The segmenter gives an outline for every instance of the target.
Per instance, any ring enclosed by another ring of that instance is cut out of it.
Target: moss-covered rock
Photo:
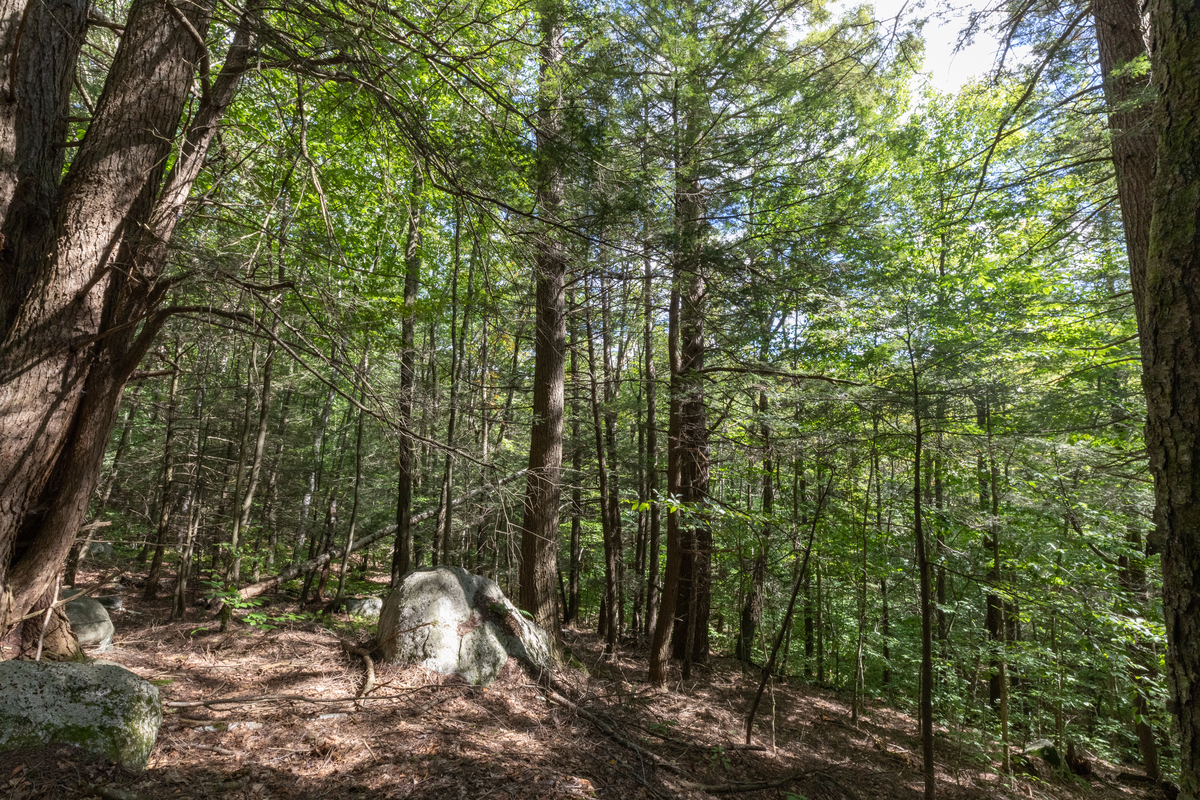
[[[129,768],[144,769],[155,741],[163,713],[158,688],[118,665],[17,661],[0,662],[0,750],[33,748],[52,743],[72,744],[90,753],[103,755]]]

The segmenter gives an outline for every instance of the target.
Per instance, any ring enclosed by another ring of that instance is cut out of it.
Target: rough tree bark
[[[540,219],[534,259],[535,286],[535,361],[531,437],[522,525],[519,606],[558,641],[562,640],[556,590],[559,498],[563,444],[566,332],[565,297],[566,255],[555,228],[562,208],[564,191],[559,141],[563,127],[562,72],[564,30],[561,5],[555,0],[540,0],[538,7],[541,42],[537,121],[538,172],[536,201]]]
[[[1145,326],[1141,338],[1145,364],[1143,383],[1147,399],[1146,443],[1155,482],[1157,543],[1162,554],[1163,603],[1168,643],[1166,669],[1171,705],[1180,733],[1180,797],[1192,800],[1200,795],[1200,602],[1200,424],[1200,69],[1200,2],[1175,0],[1150,0],[1152,76],[1159,100],[1156,115],[1157,167],[1152,188],[1152,209],[1145,293]]]
[[[202,97],[181,145],[174,139],[200,63],[208,61],[203,45],[212,9],[204,2],[178,7],[149,0],[135,0],[89,127],[67,174],[59,180],[70,88],[86,22],[86,5],[78,2],[32,3],[10,70],[0,121],[0,231],[4,238],[0,259],[0,399],[0,633],[47,595],[83,520],[124,385],[166,318],[166,311],[156,311],[171,283],[162,279],[170,239],[224,111],[234,96],[253,42],[244,16],[219,77]],[[0,7],[0,39],[13,19]],[[165,171],[172,149],[177,153],[170,172]]]

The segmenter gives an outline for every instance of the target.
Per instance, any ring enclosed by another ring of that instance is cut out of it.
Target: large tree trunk
[[[705,357],[704,322],[706,299],[706,284],[701,257],[701,229],[704,224],[700,182],[694,175],[682,180],[677,201],[680,225],[687,232],[684,241],[689,243],[680,262],[676,278],[680,285],[679,336],[679,366],[672,376],[672,394],[679,397],[676,422],[677,438],[673,443],[679,450],[680,498],[688,519],[682,523],[679,546],[681,553],[680,579],[678,588],[676,624],[673,636],[674,656],[684,661],[686,671],[691,661],[705,661],[709,647],[708,636],[712,535],[705,513],[708,496],[708,433],[702,373]]]
[[[1200,441],[1196,438],[1200,427],[1200,71],[1200,4],[1175,0],[1150,0],[1152,73],[1160,104],[1155,118],[1157,133],[1157,165],[1152,194],[1152,215],[1147,273],[1145,327],[1142,338],[1146,364],[1143,379],[1147,400],[1146,438],[1156,497],[1155,520],[1163,573],[1163,602],[1168,642],[1166,669],[1172,707],[1180,733],[1180,797],[1192,800],[1200,795],[1200,680],[1195,669],[1200,660]]]
[[[666,683],[671,637],[675,622],[681,562],[679,514],[677,509],[670,509],[667,518],[666,562],[663,577],[663,586],[658,616],[651,643],[648,676],[651,685],[662,688]],[[673,390],[670,397],[668,437],[667,492],[669,497],[681,497],[680,449],[678,445],[680,416],[679,412],[680,398]],[[679,362],[678,325],[680,299],[677,288],[672,288],[669,315],[669,354],[672,376],[676,374]]]
[[[1112,155],[1139,331],[1146,328],[1147,261],[1149,252],[1151,209],[1150,189],[1155,170],[1154,131],[1151,121],[1153,106],[1149,75],[1144,71],[1128,69],[1133,62],[1147,55],[1144,23],[1139,0],[1092,0],[1093,17],[1112,141]],[[1146,352],[1143,342],[1143,361]]]
[[[162,314],[149,316],[170,284],[159,280],[166,258],[166,248],[225,108],[232,99],[249,50],[249,36],[239,31],[221,74],[202,101],[181,147],[173,141],[202,56],[202,38],[208,29],[210,9],[203,3],[179,7],[143,0],[134,3],[94,116],[71,168],[53,193],[54,207],[39,206],[33,184],[55,174],[58,156],[44,152],[21,167],[21,156],[49,141],[58,150],[69,88],[84,22],[83,4],[54,6],[62,18],[43,19],[47,4],[32,5],[24,32],[14,71],[18,82],[12,128],[0,114],[0,150],[13,141],[15,173],[30,189],[18,185],[2,212],[4,241],[0,369],[0,631],[46,595],[85,515],[124,384],[162,324]],[[28,219],[39,214],[54,223],[39,230]],[[178,152],[170,175],[163,176],[172,148]],[[41,80],[51,81],[46,87],[29,85]]]
[[[556,0],[542,0],[539,4],[541,38],[541,70],[539,78],[537,206],[541,217],[534,266],[536,288],[535,357],[531,436],[522,525],[519,605],[559,642],[561,635],[556,589],[558,530],[558,512],[563,444],[566,332],[565,297],[566,253],[553,226],[557,223],[563,201],[563,182],[559,139],[563,124],[561,71],[564,33],[561,8]]]
[[[1093,0],[1092,8],[1110,130],[1112,135],[1112,153],[1138,327],[1144,373],[1150,370],[1153,350],[1148,323],[1148,303],[1155,301],[1147,295],[1152,206],[1151,189],[1155,174],[1155,129],[1153,123],[1153,96],[1149,73],[1128,68],[1134,61],[1147,55],[1145,18],[1139,0]],[[1157,749],[1153,732],[1147,721],[1147,701],[1139,685],[1135,695],[1136,726],[1143,763],[1150,778],[1158,778],[1159,769]],[[1134,667],[1135,679],[1141,667]]]

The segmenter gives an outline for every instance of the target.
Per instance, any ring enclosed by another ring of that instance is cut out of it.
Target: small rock
[[[1026,756],[1035,756],[1040,758],[1047,762],[1050,766],[1057,768],[1062,764],[1061,757],[1053,743],[1047,739],[1040,739],[1033,742],[1021,753]]]
[[[124,610],[123,603],[123,597],[119,595],[111,595],[93,598],[108,611],[120,611]]]
[[[71,628],[81,645],[97,645],[102,652],[112,647],[112,639],[115,629],[104,606],[94,598],[80,597],[65,603],[65,612],[71,624]]]
[[[369,597],[365,598],[347,598],[344,602],[345,609],[348,614],[376,619],[380,616],[383,602],[381,598],[375,597]]]
[[[36,748],[55,743],[71,744],[91,754],[102,755],[128,768],[145,769],[162,720],[162,709],[158,689],[128,670],[117,665],[19,661],[0,662],[0,750]]]
[[[113,558],[115,554],[112,545],[106,542],[91,542],[88,548],[88,555],[94,557],[109,558]]]

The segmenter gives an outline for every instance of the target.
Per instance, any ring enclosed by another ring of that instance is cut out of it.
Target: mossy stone
[[[0,750],[34,748],[53,743],[72,744],[91,754],[103,755],[128,768],[145,769],[162,720],[162,707],[158,688],[118,665],[19,661],[0,662]]]

